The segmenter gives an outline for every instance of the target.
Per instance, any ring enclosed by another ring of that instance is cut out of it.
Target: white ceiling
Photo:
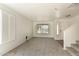
[[[62,18],[64,18],[66,15],[71,14],[73,16],[77,15],[78,13],[79,15],[78,9],[79,11],[79,7],[73,6],[69,8],[67,7],[71,6],[71,3],[36,3],[24,4],[18,3],[20,4],[16,3],[18,4],[4,4],[11,8],[23,15],[32,19],[33,20],[53,20],[57,18],[57,17]]]

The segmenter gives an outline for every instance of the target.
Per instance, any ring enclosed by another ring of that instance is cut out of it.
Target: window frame
[[[39,34],[49,34],[49,28],[49,24],[36,24],[36,33]],[[38,28],[37,30],[38,26],[42,25],[41,26],[43,25],[47,25],[48,27],[48,33],[39,33],[37,32]]]

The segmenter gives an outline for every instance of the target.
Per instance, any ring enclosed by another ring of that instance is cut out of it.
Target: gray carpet
[[[5,54],[4,56],[70,56],[70,55],[67,51],[63,50],[62,46],[56,41],[54,39],[48,38],[34,38],[30,39],[29,41],[27,41],[18,47]]]

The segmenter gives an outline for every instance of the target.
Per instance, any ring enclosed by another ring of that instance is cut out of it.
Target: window
[[[59,24],[57,24],[57,36],[59,33]]]
[[[48,34],[48,24],[37,24],[37,28],[36,32],[39,34]]]

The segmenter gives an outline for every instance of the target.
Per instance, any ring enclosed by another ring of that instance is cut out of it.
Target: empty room
[[[0,55],[3,56],[79,56],[79,3],[3,3],[5,4],[0,4]]]

